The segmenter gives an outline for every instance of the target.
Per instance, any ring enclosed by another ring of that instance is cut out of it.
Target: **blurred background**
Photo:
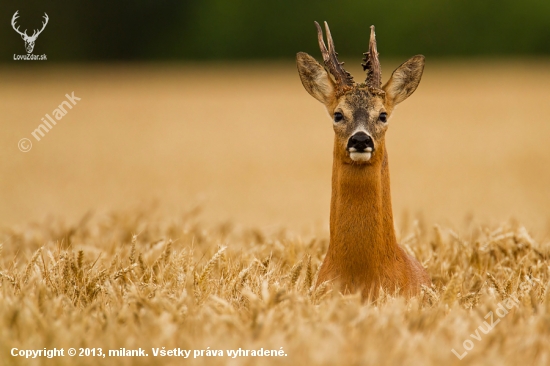
[[[89,211],[102,212],[152,204],[173,215],[195,205],[202,206],[205,219],[218,222],[297,228],[328,225],[332,144],[332,125],[322,106],[303,90],[294,65],[295,52],[304,51],[320,59],[313,20],[328,21],[341,59],[359,82],[364,77],[359,64],[367,46],[369,25],[375,24],[385,81],[397,65],[416,54],[425,54],[428,61],[420,87],[394,114],[388,135],[394,211],[399,226],[411,218],[422,218],[429,226],[438,223],[457,226],[473,217],[477,222],[494,223],[513,218],[542,233],[550,230],[550,1],[508,1],[339,1],[316,0],[264,2],[248,0],[154,1],[4,1],[0,2],[0,225],[10,225],[54,216],[77,220]],[[45,12],[50,21],[37,40],[33,54],[47,54],[47,61],[14,61],[14,55],[26,54],[21,37],[12,29],[11,18],[18,9],[20,30],[39,29]],[[38,142],[30,133],[72,92],[82,100]],[[16,146],[22,137],[32,140],[33,148],[24,154]]]
[[[315,34],[312,20],[327,20],[336,33],[338,52],[343,55],[360,55],[370,24],[376,24],[382,55],[388,57],[407,56],[418,53],[439,57],[544,55],[550,54],[550,5],[549,1],[527,0],[520,2],[509,0],[495,0],[481,1],[419,0],[412,2],[404,0],[359,2],[352,0],[333,1],[325,0],[313,0],[262,2],[251,0],[225,1],[221,0],[183,1],[164,0],[104,1],[52,1],[48,2],[4,0],[0,5],[2,17],[0,42],[6,50],[21,50],[21,41],[11,28],[10,19],[15,11],[19,9],[21,30],[40,28],[43,12],[47,13],[51,20],[47,31],[39,36],[36,53],[47,51],[50,62],[203,60],[291,59],[297,51],[316,53],[318,49],[312,38]],[[0,58],[6,62],[12,60],[10,52],[5,52]]]

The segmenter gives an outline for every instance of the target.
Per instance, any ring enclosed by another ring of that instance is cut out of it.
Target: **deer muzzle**
[[[347,147],[350,157],[353,161],[364,162],[369,161],[374,151],[374,142],[371,137],[367,133],[360,131],[351,136],[348,141]]]

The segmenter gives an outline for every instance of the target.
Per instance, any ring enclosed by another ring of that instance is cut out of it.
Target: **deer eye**
[[[335,112],[334,115],[334,122],[339,122],[343,120],[343,114],[340,112]]]
[[[382,112],[381,114],[380,112],[379,119],[380,121],[385,123],[386,121],[387,123],[387,114],[386,112]]]

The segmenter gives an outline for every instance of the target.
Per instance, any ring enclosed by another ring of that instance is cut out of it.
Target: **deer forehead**
[[[376,91],[366,88],[355,88],[355,89],[341,96],[337,101],[334,111],[341,111],[349,118],[357,122],[366,122],[374,118],[371,116],[377,116],[381,111],[385,111],[384,106],[384,94],[380,91]]]

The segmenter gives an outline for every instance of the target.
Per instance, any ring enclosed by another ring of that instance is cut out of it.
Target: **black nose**
[[[374,144],[372,138],[364,132],[359,132],[350,137],[347,148],[349,149],[353,148],[358,152],[362,152],[369,147],[374,150]]]

